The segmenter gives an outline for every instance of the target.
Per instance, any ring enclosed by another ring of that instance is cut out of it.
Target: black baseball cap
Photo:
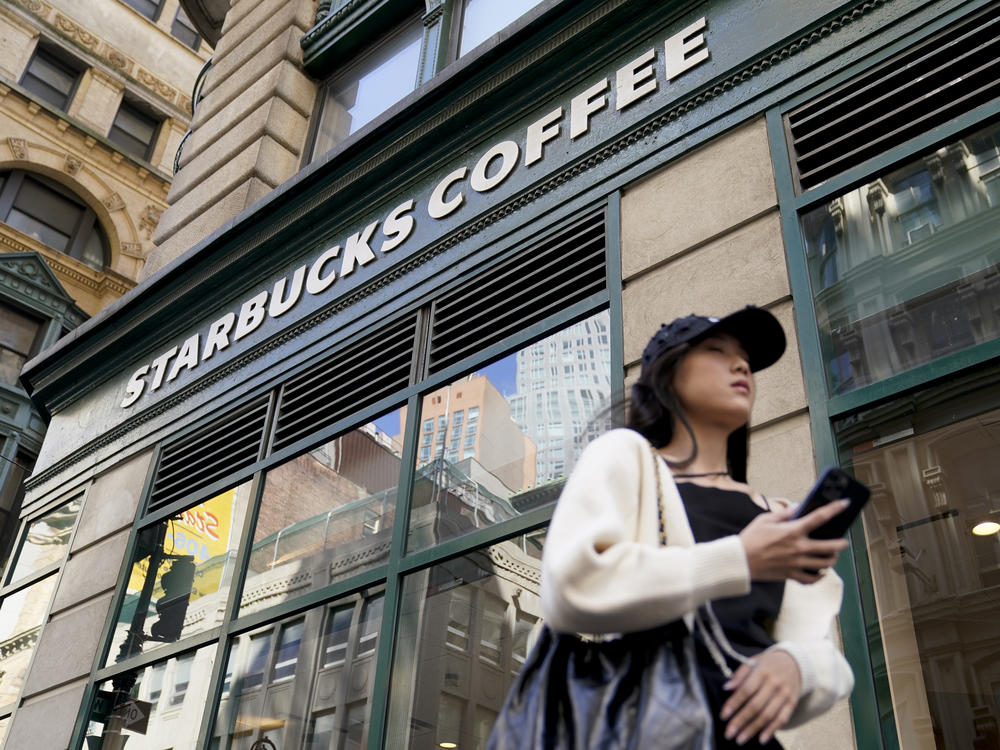
[[[643,352],[641,364],[643,372],[663,353],[683,343],[694,343],[711,335],[726,333],[736,337],[748,354],[750,370],[755,372],[770,366],[780,358],[786,347],[786,338],[780,323],[770,312],[754,306],[748,306],[723,318],[718,318],[692,314],[663,325],[650,340]]]

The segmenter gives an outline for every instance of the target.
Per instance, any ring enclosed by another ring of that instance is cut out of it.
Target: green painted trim
[[[778,196],[794,310],[816,459],[820,465],[835,465],[837,457],[827,406],[826,382],[819,336],[797,211],[794,202],[794,185],[781,113],[777,108],[766,112],[766,122]],[[856,683],[850,701],[856,743],[859,750],[884,750],[869,642],[861,605],[861,585],[855,551],[852,547],[847,553],[840,556],[836,569],[844,581],[844,595],[840,616],[840,622],[844,652],[854,672]]]
[[[864,407],[872,406],[877,402],[889,399],[915,388],[928,385],[934,381],[954,375],[958,371],[985,363],[1000,358],[1000,339],[994,339],[958,352],[944,356],[899,374],[847,393],[831,397],[829,404],[829,413],[832,418],[840,417]]]
[[[608,202],[606,212],[606,284],[609,300],[610,356],[610,365],[612,382],[611,403],[624,398],[624,380],[625,376],[624,343],[623,298],[621,227],[621,191],[617,190],[608,196]]]
[[[198,736],[195,747],[207,747],[208,739],[212,734],[217,713],[208,707],[218,707],[224,681],[224,665],[227,658],[232,621],[238,614],[238,608],[246,578],[246,572],[253,546],[253,536],[262,500],[265,481],[262,472],[253,476],[250,492],[234,565],[234,571],[226,601],[222,625],[216,639],[216,649],[213,666],[205,701],[206,710],[202,713]],[[276,397],[272,397],[269,407],[269,416],[266,427],[270,428],[275,408]],[[262,442],[262,453],[266,448],[267,440]]]
[[[481,529],[441,543],[431,548],[412,553],[399,563],[398,570],[402,576],[416,571],[497,543],[534,530],[548,523],[554,509],[554,504],[538,508],[499,524]]]
[[[263,610],[230,621],[223,626],[226,634],[231,637],[256,629],[269,623],[276,623],[298,614],[380,583],[385,578],[386,566],[380,566],[344,580],[293,598]]]
[[[403,430],[404,435],[400,478],[397,490],[397,500],[386,582],[382,621],[379,635],[369,716],[367,750],[378,750],[384,746],[391,711],[390,690],[402,593],[402,576],[400,566],[409,531],[411,506],[409,500],[412,492],[419,439],[422,403],[422,396],[414,392],[409,398],[407,404],[407,420]],[[429,322],[424,316],[420,330],[421,344],[428,343],[430,332]],[[414,354],[426,363],[427,346],[420,345]],[[415,362],[414,370],[420,372]]]

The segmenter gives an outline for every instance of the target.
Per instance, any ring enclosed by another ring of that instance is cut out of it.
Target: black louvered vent
[[[854,166],[995,98],[1000,94],[1000,3],[994,3],[817,98],[787,115],[791,155],[801,190],[809,189]]]
[[[538,241],[434,302],[430,358],[430,372],[436,372],[559,310],[604,289],[606,285],[605,262],[605,213],[601,211],[578,219],[556,233]]]
[[[312,368],[286,382],[280,395],[273,448],[278,449],[331,424],[353,412],[370,405],[407,385],[409,381],[416,332],[417,318],[415,313],[376,331]]]
[[[267,417],[268,401],[266,396],[254,400],[210,424],[184,439],[166,447],[162,451],[147,511],[152,512],[186,496],[192,495],[227,475],[253,464],[260,456]]]

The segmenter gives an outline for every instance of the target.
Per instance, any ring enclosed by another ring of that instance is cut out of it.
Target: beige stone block
[[[167,174],[172,174],[176,154],[179,147],[187,130],[186,124],[172,118],[165,122],[158,139],[157,149],[152,158],[152,162]]]
[[[751,425],[763,424],[800,411],[806,408],[808,404],[806,395],[794,315],[794,307],[790,299],[771,307],[770,311],[779,320],[786,334],[787,346],[785,353],[779,361],[767,369],[755,374],[757,393],[751,421]]]
[[[206,87],[206,91],[211,91],[217,83],[228,79],[234,75],[241,76],[244,67],[250,65],[261,66],[274,65],[283,60],[289,61],[301,68],[302,52],[299,42],[305,30],[300,26],[277,23],[267,23],[259,26],[238,46],[223,54],[218,53],[217,61],[213,62],[212,88]]]
[[[87,683],[86,679],[78,680],[46,693],[24,701],[17,711],[7,735],[7,748],[40,749],[44,748],[54,750],[68,747]]]
[[[52,607],[52,613],[54,614],[114,588],[130,533],[129,529],[124,529],[113,536],[78,553],[73,553],[65,563],[61,580]]]
[[[690,313],[722,315],[752,304],[765,307],[789,295],[789,286],[779,215],[775,212],[733,231],[698,250],[676,259],[626,283],[623,292],[624,344],[625,362],[630,364],[638,360],[648,339],[661,324]]]
[[[147,452],[131,458],[98,477],[88,491],[73,542],[72,551],[81,550],[93,543],[125,528],[130,527],[135,518],[136,512],[148,471],[151,453]]]
[[[92,127],[98,133],[107,134],[113,123],[122,100],[124,85],[106,75],[96,72],[91,68],[85,72],[78,91],[74,98],[71,113]]]
[[[304,115],[311,114],[316,94],[316,84],[292,63],[286,60],[272,61],[260,61],[252,60],[236,75],[223,81],[217,89],[206,95],[198,107],[193,121],[195,134],[204,129],[214,134],[204,141],[200,140],[193,153],[197,153],[202,144],[210,143],[224,132],[213,120],[221,111],[239,100],[236,106],[236,112],[250,112],[270,98],[282,98]]]
[[[778,732],[778,738],[786,750],[852,750],[857,747],[849,703],[846,699],[839,702],[825,714],[816,718],[802,726]]]
[[[185,218],[172,223],[172,233],[154,236],[157,246],[149,255],[142,272],[143,278],[147,278],[176,258],[182,255],[210,234],[235,218],[248,204],[248,198],[252,187],[262,185],[259,180],[252,179],[236,187],[232,191],[204,207],[195,214],[189,214]]]
[[[185,223],[217,201],[219,195],[226,195],[252,178],[258,179],[273,188],[295,173],[298,163],[298,155],[289,151],[269,137],[265,136],[240,153],[217,165],[215,170],[206,174],[190,191],[177,198],[171,193],[173,203],[161,218],[157,230],[157,241],[163,241],[179,228],[180,224]]]
[[[294,25],[305,31],[314,25],[316,10],[315,0],[241,0],[232,4],[224,22],[220,39],[215,49],[216,55],[221,57],[238,47],[261,26],[269,26],[282,28]]]
[[[777,201],[764,118],[760,118],[717,138],[696,151],[679,159],[652,176],[628,188],[622,196],[622,254],[623,278],[628,278],[775,206]]]
[[[0,12],[0,73],[7,79],[13,81],[19,81],[33,52],[40,34],[39,30],[34,28],[21,20],[4,12]]]
[[[805,412],[750,431],[750,455],[748,467],[748,483],[758,491],[769,497],[783,497],[796,502],[803,499],[817,477],[809,417]]]
[[[27,697],[80,677],[89,675],[113,595],[109,593],[51,618],[44,626],[37,644],[30,671],[27,676],[22,695]]]
[[[233,120],[232,126],[221,129],[222,137],[212,143],[210,148],[201,148],[198,139],[206,131],[195,131],[185,144],[181,159],[181,167],[171,187],[170,200],[174,203],[180,200],[191,190],[222,169],[230,168],[235,160],[250,158],[245,156],[268,141],[277,144],[292,157],[264,167],[273,173],[278,182],[283,182],[298,171],[300,154],[307,129],[307,120],[279,98],[268,98],[256,110],[243,115],[232,108],[219,114]],[[188,157],[188,148],[201,153]],[[283,172],[273,171],[280,166]],[[289,143],[289,135],[294,141]]]

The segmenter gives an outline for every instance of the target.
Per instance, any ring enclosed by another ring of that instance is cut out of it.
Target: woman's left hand
[[[797,664],[791,654],[779,649],[773,649],[762,652],[754,658],[756,667],[743,664],[725,685],[726,689],[734,691],[722,707],[721,719],[728,722],[725,735],[728,739],[736,738],[737,743],[742,744],[758,734],[761,743],[765,744],[773,737],[774,733],[788,722],[797,704],[801,688],[801,675]]]

